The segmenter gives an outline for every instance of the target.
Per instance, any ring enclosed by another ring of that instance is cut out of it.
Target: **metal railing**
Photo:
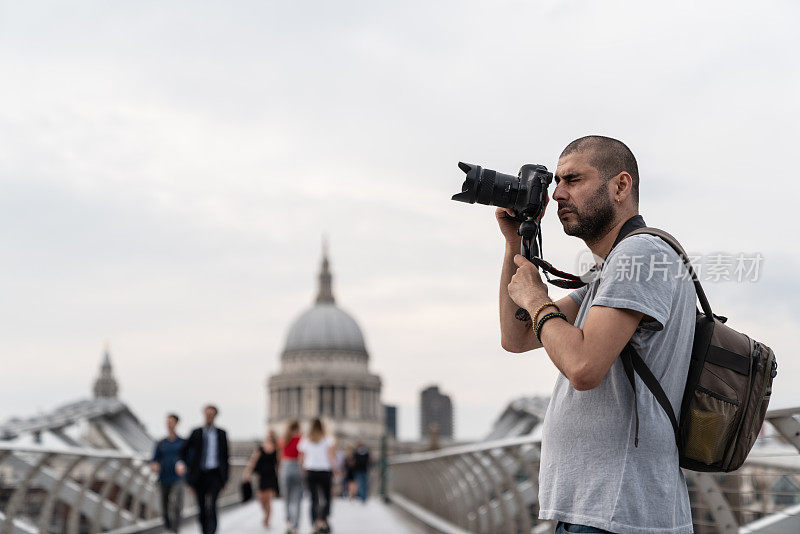
[[[149,467],[149,457],[112,450],[77,447],[47,447],[35,445],[21,445],[0,442],[0,534],[40,534],[63,533],[67,534],[111,532],[145,532],[160,524],[160,498],[158,492],[157,477]],[[220,498],[222,504],[238,501],[238,485],[228,484]],[[240,478],[245,461],[233,461],[231,467],[231,480]],[[197,512],[195,506],[187,506],[184,510],[184,518]],[[187,495],[184,502],[193,503],[194,499]]]
[[[393,457],[388,460],[388,499],[435,530],[449,534],[529,533],[552,532],[553,522],[538,520],[538,476],[541,435],[536,431],[528,436]],[[695,534],[798,533],[800,529],[800,426],[799,408],[768,411],[767,421],[776,432],[775,436],[759,440],[742,468],[730,474],[713,474],[684,471],[689,489]]]

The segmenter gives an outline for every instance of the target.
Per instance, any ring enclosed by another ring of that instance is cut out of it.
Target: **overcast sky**
[[[559,152],[570,140],[593,132],[620,138],[637,154],[641,176],[640,210],[648,224],[669,230],[693,253],[763,253],[759,281],[705,283],[711,303],[736,328],[773,347],[780,365],[772,406],[800,405],[800,298],[797,203],[800,196],[795,159],[800,131],[800,6],[795,2],[605,2],[546,0],[537,2],[106,2],[0,2],[0,418],[31,414],[88,395],[108,339],[123,398],[155,433],[162,433],[162,413],[172,409],[184,415],[184,429],[200,421],[200,405],[210,399],[221,406],[221,421],[237,438],[261,434],[266,416],[265,380],[278,369],[286,328],[314,300],[322,234],[329,236],[335,296],[364,329],[373,371],[383,377],[383,401],[399,405],[401,438],[418,436],[418,391],[434,382],[454,398],[458,438],[482,437],[508,401],[520,395],[549,394],[557,372],[543,351],[517,356],[500,349],[496,297],[503,245],[490,208],[449,201],[461,185],[460,159],[514,174],[524,162],[555,166]],[[556,265],[572,271],[585,244],[564,234],[552,208],[544,224],[544,255]]]

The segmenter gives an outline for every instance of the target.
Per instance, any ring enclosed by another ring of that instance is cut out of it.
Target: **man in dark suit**
[[[229,474],[229,457],[227,435],[225,431],[215,426],[214,421],[219,411],[214,405],[207,405],[204,409],[205,425],[194,429],[181,451],[181,460],[175,468],[179,475],[186,474],[186,481],[194,491],[198,502],[199,512],[199,519],[203,534],[215,534],[217,527],[217,498],[227,481]]]

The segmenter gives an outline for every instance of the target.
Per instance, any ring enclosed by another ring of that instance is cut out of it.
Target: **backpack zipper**
[[[772,369],[766,368],[771,366],[768,361],[769,357],[768,355],[763,363],[764,373],[764,378],[763,385],[759,393],[759,404],[756,409],[750,423],[750,427],[747,434],[748,440],[748,445],[750,445],[751,434],[760,409],[760,403],[763,402],[771,375]],[[756,341],[755,344],[760,358],[762,350],[761,344]]]
[[[722,401],[736,406],[740,406],[740,402],[710,390],[698,384],[695,388],[696,390]]]
[[[741,436],[741,432],[744,422],[745,413],[752,397],[753,382],[757,373],[760,360],[760,356],[761,348],[758,342],[747,336],[750,343],[752,355],[750,371],[748,378],[748,382],[747,395],[740,407],[741,411],[739,417],[739,421],[736,427],[736,437],[735,441],[725,452],[723,463],[723,468],[728,466],[737,447]]]

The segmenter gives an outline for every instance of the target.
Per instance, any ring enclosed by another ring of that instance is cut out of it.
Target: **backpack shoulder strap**
[[[644,234],[653,235],[660,238],[672,247],[683,261],[693,280],[697,296],[704,314],[710,319],[714,317],[712,310],[697,275],[690,262],[686,253],[681,245],[672,235],[661,229],[650,227],[643,227],[635,230],[626,235],[625,238],[639,234]]]
[[[635,381],[633,374],[634,370],[641,378],[644,383],[654,396],[670,420],[674,432],[676,444],[680,450],[680,435],[678,421],[671,404],[666,394],[657,379],[650,370],[643,360],[629,342],[623,350],[620,356],[627,376],[633,388],[635,398],[636,394]],[[636,398],[634,402],[636,412],[636,431],[637,435],[634,442],[638,444],[638,414]]]
[[[667,395],[658,381],[644,361],[629,342],[624,348],[620,356],[627,376],[636,395],[634,372],[640,376],[643,382],[654,396],[670,420],[673,430],[677,447],[680,451],[680,431],[677,418]],[[682,260],[693,279],[698,299],[705,315],[709,318],[713,318],[714,316],[704,291],[683,247],[672,235],[661,229],[650,227],[643,227],[629,233],[625,237],[641,234],[653,235],[660,238],[672,247]],[[638,442],[638,412],[637,415],[637,436],[634,441]],[[634,404],[635,410],[637,406],[636,400]]]

